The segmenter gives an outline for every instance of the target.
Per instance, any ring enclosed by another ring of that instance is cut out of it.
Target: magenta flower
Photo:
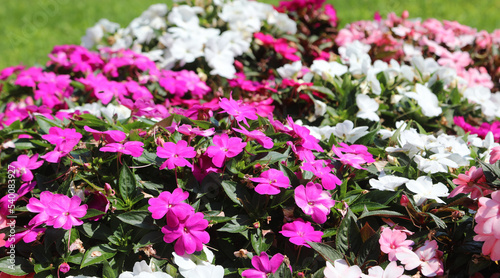
[[[181,167],[188,166],[192,168],[194,166],[185,158],[194,158],[197,154],[193,147],[188,147],[188,143],[184,140],[181,140],[176,143],[168,142],[164,143],[162,147],[157,146],[157,157],[164,158],[168,159],[160,166],[160,171],[166,167],[170,170],[175,168],[176,166]]]
[[[246,145],[246,143],[242,142],[241,138],[233,137],[229,138],[228,134],[223,134],[219,136],[218,135],[214,136],[213,140],[214,146],[209,146],[206,152],[209,157],[211,157],[213,162],[215,166],[220,167],[222,166],[227,156],[229,158],[237,156],[240,152],[241,153]]]
[[[189,192],[183,192],[181,188],[176,188],[172,193],[165,191],[160,194],[157,198],[152,198],[148,200],[149,205],[148,209],[152,214],[153,219],[160,219],[166,215],[167,217],[167,225],[173,227],[179,226],[180,221],[184,220],[190,215],[194,213],[194,208],[188,204],[183,202],[189,197]]]
[[[303,167],[302,165],[300,169],[312,172],[314,175],[321,179],[323,187],[328,190],[332,190],[335,189],[336,185],[340,185],[341,183],[340,179],[332,173],[332,169],[328,165],[324,166],[325,160],[315,160],[317,161],[307,162],[303,163]]]
[[[288,125],[293,129],[290,133],[294,138],[299,138],[299,141],[296,143],[299,145],[310,150],[315,150],[319,152],[323,152],[324,151],[320,145],[318,144],[319,140],[310,134],[310,132],[307,128],[294,123],[292,118],[289,115],[287,118]]]
[[[32,181],[34,177],[32,172],[30,171],[36,169],[42,166],[44,162],[42,161],[37,161],[38,159],[38,154],[34,154],[31,158],[27,155],[20,155],[17,159],[17,161],[12,162],[10,165],[15,168],[16,168],[15,175],[17,177],[21,177],[21,181],[27,182]]]
[[[280,253],[276,254],[270,259],[267,253],[261,252],[260,256],[253,256],[251,262],[255,269],[247,269],[241,273],[242,277],[253,278],[266,278],[268,274],[275,273],[279,268],[284,260],[284,256]]]
[[[262,195],[275,195],[280,193],[280,188],[287,188],[291,186],[289,178],[284,175],[281,171],[274,169],[269,169],[261,174],[259,178],[250,178],[250,180],[259,183],[255,188],[256,192]]]
[[[257,130],[249,131],[240,126],[241,129],[235,128],[232,129],[236,131],[243,134],[249,138],[254,139],[266,149],[271,149],[274,145],[274,144],[271,138],[267,137],[262,131]]]
[[[305,214],[312,216],[313,221],[320,224],[325,223],[327,219],[327,215],[330,213],[330,209],[335,205],[335,201],[331,197],[330,193],[322,190],[323,188],[320,184],[309,182],[306,186],[302,185],[298,186],[295,190],[295,200],[297,205],[302,209]]]
[[[393,230],[386,227],[382,227],[382,232],[379,239],[380,248],[382,252],[388,254],[389,261],[397,261],[396,253],[400,252],[404,249],[411,250],[411,246],[415,243],[410,240],[406,240],[407,236],[404,232],[397,230]]]
[[[11,245],[15,245],[22,240],[26,243],[30,243],[36,241],[46,230],[46,228],[36,228],[36,226],[32,226],[26,227],[25,225],[26,230],[15,234],[14,237],[14,241],[8,240],[5,243],[5,247],[10,248]]]
[[[284,224],[280,232],[284,237],[289,237],[290,242],[296,245],[310,247],[306,242],[308,241],[313,242],[321,242],[321,237],[322,239],[323,232],[319,231],[315,231],[310,222],[306,222],[299,218],[294,221],[295,222]]]
[[[230,99],[225,98],[221,98],[219,104],[221,109],[226,113],[234,117],[238,122],[243,121],[248,127],[249,125],[246,119],[254,120],[258,119],[255,108],[251,106],[245,105],[242,104],[242,101],[237,101],[233,100],[231,93]]]
[[[163,238],[165,242],[170,243],[177,240],[174,246],[174,250],[178,255],[183,256],[185,253],[190,254],[203,249],[203,244],[210,242],[210,236],[205,230],[208,226],[208,221],[204,219],[203,213],[199,212],[197,213],[191,214],[185,219],[181,221],[177,227],[172,227],[168,225],[162,228],[162,232],[165,234]]]
[[[40,199],[33,197],[29,199],[29,203],[25,207],[31,212],[39,213],[33,218],[32,218],[28,224],[31,226],[37,226],[41,224],[50,222],[51,218],[47,213],[47,209],[51,206],[53,198],[56,195],[49,191],[45,191],[40,193]],[[51,223],[46,225],[52,225]]]
[[[123,144],[119,143],[111,143],[104,146],[100,148],[100,151],[105,152],[116,152],[130,155],[134,157],[140,157],[144,151],[143,147],[144,143],[139,141],[128,141]]]
[[[183,134],[191,136],[195,135],[200,136],[207,137],[211,136],[215,133],[214,128],[212,128],[205,130],[201,130],[200,128],[196,127],[193,128],[192,126],[185,124],[182,125],[178,127],[178,132],[182,133]]]
[[[59,271],[65,273],[67,273],[71,268],[68,263],[64,262],[60,264],[59,267]]]
[[[88,206],[85,204],[81,206],[81,199],[77,196],[73,196],[71,199],[67,196],[58,194],[53,197],[52,201],[49,207],[46,208],[46,212],[49,216],[53,218],[52,222],[54,228],[62,228],[68,230],[73,226],[78,226],[83,224],[83,220],[77,219],[86,216]]]
[[[43,135],[42,134],[42,138],[48,141],[52,144],[58,146],[62,148],[67,148],[71,149],[76,146],[82,137],[82,134],[78,133],[75,129],[62,129],[58,127],[51,127],[49,130],[49,134]]]
[[[98,141],[103,136],[105,141],[109,143],[115,143],[120,142],[126,139],[127,135],[123,132],[118,130],[114,130],[104,131],[104,132],[93,129],[87,126],[84,126],[84,130],[88,132],[92,133],[94,140]]]

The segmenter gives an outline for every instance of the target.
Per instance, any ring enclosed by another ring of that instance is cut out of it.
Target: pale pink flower
[[[240,152],[241,153],[246,145],[246,143],[242,142],[241,138],[233,137],[229,138],[229,136],[225,133],[219,136],[217,134],[213,139],[214,146],[208,147],[206,153],[209,157],[211,157],[213,162],[215,166],[220,167],[222,166],[227,156],[229,158],[237,156]]]
[[[317,223],[321,224],[325,223],[327,219],[327,215],[330,213],[330,209],[335,205],[335,202],[327,191],[322,191],[323,187],[319,184],[311,182],[308,182],[306,186],[302,185],[298,186],[295,190],[295,201],[298,207],[302,209],[305,214],[311,215],[313,220]]]
[[[496,191],[491,194],[491,198],[483,197],[479,198],[479,207],[475,217],[477,224],[474,228],[474,230],[477,234],[474,238],[475,241],[484,241],[482,249],[482,254],[490,256],[491,260],[496,261],[500,260],[500,191]]]
[[[399,252],[403,249],[407,249],[411,250],[411,246],[415,243],[410,240],[406,240],[407,236],[404,232],[397,230],[393,230],[390,228],[382,227],[382,232],[379,239],[380,248],[382,252],[388,254],[389,261],[394,261],[397,259],[395,254]]]
[[[275,195],[280,193],[280,188],[287,188],[291,186],[289,178],[284,175],[281,171],[274,169],[269,169],[261,174],[260,177],[254,178],[250,178],[250,180],[259,183],[255,188],[256,192],[262,195]]]
[[[463,174],[459,174],[457,178],[453,179],[454,184],[459,185],[449,194],[448,198],[451,198],[455,196],[460,193],[466,194],[471,193],[471,199],[476,199],[488,195],[493,191],[489,189],[486,181],[486,177],[484,176],[483,169],[473,166]]]
[[[411,277],[403,274],[405,270],[403,266],[398,266],[396,261],[391,261],[387,266],[384,271],[381,266],[375,266],[368,269],[368,275],[362,274],[361,277],[364,278],[399,278],[406,277],[404,278],[409,278]]]
[[[490,157],[490,161],[489,159],[490,164],[494,164],[495,163],[499,160],[500,160],[500,146],[497,146],[491,149]]]
[[[418,267],[420,271],[423,275],[428,277],[432,277],[443,274],[443,268],[442,263],[440,259],[442,252],[438,250],[438,246],[436,241],[434,240],[431,241],[427,240],[422,247],[419,248],[414,252],[408,249],[403,249],[397,252],[396,255],[397,259],[401,261],[401,263],[405,265],[405,270],[412,270]]]
[[[327,261],[326,263],[326,267],[324,271],[325,278],[360,278],[362,274],[362,272],[358,265],[349,266],[346,261],[342,259],[339,259],[334,261],[334,265]]]

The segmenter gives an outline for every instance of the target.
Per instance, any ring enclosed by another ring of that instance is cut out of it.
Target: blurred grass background
[[[134,18],[138,16],[152,4],[165,2],[161,0],[142,0],[138,1],[126,0],[86,0],[82,1],[66,0],[2,0],[0,7],[0,23],[2,27],[0,43],[0,69],[21,63],[28,66],[43,64],[47,61],[47,55],[55,45],[68,44],[80,44],[80,39],[85,33],[86,28],[92,26],[102,17],[125,26]],[[340,21],[340,26],[356,20],[371,20],[375,11],[379,11],[383,18],[389,13],[393,11],[400,15],[403,10],[408,10],[411,18],[433,18],[455,21],[471,26],[480,30],[484,29],[490,32],[496,29],[500,29],[500,0],[405,0],[326,0],[335,6]],[[277,4],[279,0],[264,0],[268,3]],[[171,7],[171,0],[166,2]]]

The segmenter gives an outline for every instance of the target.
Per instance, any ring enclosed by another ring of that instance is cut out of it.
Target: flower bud
[[[69,263],[68,265],[65,261],[64,263],[60,264],[59,269],[60,272],[67,273],[70,269]]]
[[[407,196],[404,193],[401,197],[400,204],[405,207],[409,204],[409,200]]]

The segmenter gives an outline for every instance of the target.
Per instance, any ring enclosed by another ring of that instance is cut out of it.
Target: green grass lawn
[[[102,17],[119,23],[123,26],[127,24],[135,17],[139,16],[149,5],[160,2],[160,0],[143,0],[139,1],[123,0],[119,1],[105,0],[85,0],[81,1],[67,0],[3,0],[0,9],[0,24],[2,28],[0,44],[0,68],[15,65],[22,63],[29,66],[36,64],[44,64],[47,60],[47,55],[54,45],[67,44],[79,44],[81,36],[85,34],[86,28],[92,26]],[[337,1],[327,0],[334,5],[341,20],[341,26],[353,21],[363,19],[372,19],[374,11],[379,11],[383,17],[392,10],[400,15],[403,10],[408,10],[412,18],[419,17],[423,19],[431,17],[439,19],[455,20],[459,22],[476,28],[491,31],[500,27],[500,18],[497,13],[500,9],[500,0],[482,0],[478,1],[464,0],[409,0],[405,1],[391,0],[347,0]],[[267,2],[275,4],[279,1],[268,1]]]

